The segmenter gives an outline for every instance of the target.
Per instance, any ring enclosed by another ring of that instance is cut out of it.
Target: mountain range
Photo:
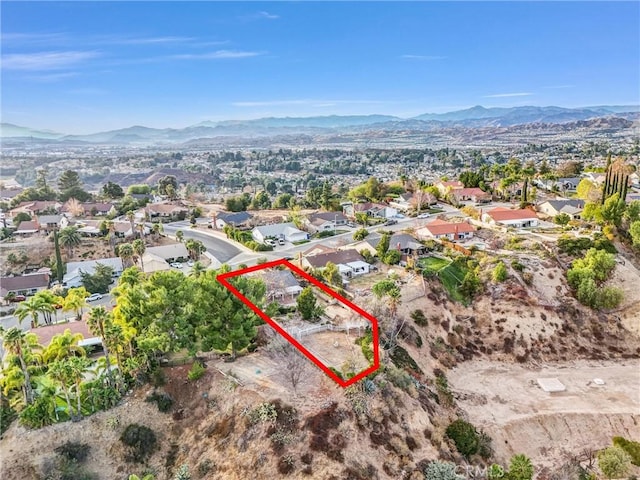
[[[234,120],[215,122],[207,121],[180,129],[167,128],[161,129],[137,126],[85,135],[70,135],[44,130],[38,130],[7,123],[0,123],[0,139],[31,140],[38,143],[139,144],[177,144],[200,139],[226,137],[255,138],[282,135],[332,135],[344,133],[361,133],[371,129],[377,132],[387,130],[391,131],[406,130],[428,132],[444,128],[462,127],[466,128],[505,127],[529,124],[560,124],[605,117],[616,117],[634,120],[640,118],[640,106],[600,106],[577,108],[523,106],[506,108],[488,108],[477,106],[468,109],[439,114],[429,113],[410,118],[403,118],[386,115],[367,115],[264,118],[252,120]]]

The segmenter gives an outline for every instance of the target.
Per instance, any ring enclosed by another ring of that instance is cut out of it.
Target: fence
[[[304,329],[297,328],[292,332],[295,338],[299,340],[304,336],[328,330],[331,331],[345,331],[349,334],[351,330],[356,330],[359,335],[363,329],[366,328],[366,324],[352,324],[341,326],[336,326],[329,324],[324,324],[311,327]]]
[[[453,249],[462,253],[466,256],[470,256],[472,253],[470,250],[460,245],[450,242],[446,240],[441,240],[441,243],[445,246],[449,248]]]

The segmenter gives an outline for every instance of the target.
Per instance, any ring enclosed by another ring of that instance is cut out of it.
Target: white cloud
[[[258,12],[257,17],[272,20],[279,19],[280,17],[279,15],[270,13],[265,11],[260,11],[262,12]]]
[[[136,37],[124,35],[112,35],[108,36],[95,38],[95,43],[100,44],[125,45],[149,45],[172,44],[183,44],[194,41],[196,39],[192,37],[164,36],[150,37]]]
[[[447,57],[446,56],[426,55],[425,55],[403,54],[405,55],[401,55],[401,58],[410,60],[414,60],[429,61],[446,59]]]
[[[8,54],[2,57],[2,68],[9,70],[24,70],[28,71],[51,70],[64,69],[99,56],[100,54],[94,51],[52,51],[48,52]]]
[[[71,72],[51,73],[45,73],[34,75],[29,75],[25,77],[26,79],[34,82],[38,82],[47,83],[60,81],[75,77],[79,75],[79,72],[69,71]]]
[[[520,92],[518,93],[504,93],[488,95],[483,96],[483,98],[498,98],[515,97],[532,96],[533,94],[534,93],[524,92]]]
[[[219,50],[212,52],[189,54],[181,54],[169,56],[168,59],[183,60],[202,60],[225,59],[232,59],[256,57],[264,54],[264,52],[246,51],[222,50]]]
[[[50,45],[54,43],[60,43],[68,40],[67,35],[63,33],[29,33],[11,32],[1,33],[1,39],[3,44],[39,45],[38,44]]]

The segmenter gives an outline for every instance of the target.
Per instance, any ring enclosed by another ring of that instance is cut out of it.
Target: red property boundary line
[[[380,365],[378,323],[377,319],[301,269],[285,259],[281,259],[250,267],[217,275],[217,280],[267,323],[271,326],[310,360],[322,370],[339,385],[344,388],[364,378],[378,369]],[[367,319],[372,325],[372,333],[374,360],[372,365],[350,379],[345,380],[341,378],[317,358],[264,312],[255,305],[227,280],[247,273],[278,266],[285,266],[331,296]]]

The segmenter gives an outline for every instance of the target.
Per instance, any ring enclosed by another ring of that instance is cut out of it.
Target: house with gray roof
[[[17,295],[33,295],[38,292],[48,288],[50,277],[48,273],[35,273],[25,275],[9,277],[0,277],[0,295],[3,299],[10,293]]]
[[[94,260],[67,263],[67,272],[63,278],[63,285],[69,288],[76,288],[83,285],[82,278],[82,274],[94,275],[97,265],[102,265],[110,267],[112,270],[112,278],[114,279],[120,276],[124,269],[122,259],[118,257],[113,257]]]
[[[308,233],[300,230],[292,223],[281,223],[277,224],[266,225],[255,227],[252,231],[252,235],[255,240],[260,243],[264,243],[266,239],[270,238],[281,239],[294,243],[308,239]]]
[[[228,225],[234,228],[245,228],[249,227],[249,223],[253,216],[249,212],[243,211],[241,212],[217,212],[213,219],[214,226],[218,229],[222,229]]]
[[[573,219],[579,219],[585,204],[584,200],[578,199],[557,199],[555,200],[549,200],[542,203],[537,206],[538,211],[547,215],[550,217],[555,217],[562,213],[569,215]]]

